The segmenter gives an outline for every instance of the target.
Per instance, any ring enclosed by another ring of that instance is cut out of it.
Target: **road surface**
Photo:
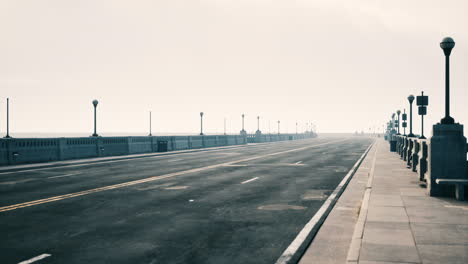
[[[193,263],[256,263],[274,263],[372,142],[371,138],[357,137],[341,138],[335,137],[250,145],[178,154],[48,168],[27,170],[0,174],[0,263],[17,263],[28,260],[32,263]]]

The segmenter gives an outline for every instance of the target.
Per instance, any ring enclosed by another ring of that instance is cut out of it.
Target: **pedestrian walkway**
[[[324,223],[304,255],[300,261],[301,264],[320,263],[360,263],[364,264],[379,263],[468,263],[468,202],[458,201],[453,198],[428,197],[424,185],[419,180],[417,174],[406,168],[405,162],[401,161],[399,156],[389,151],[389,143],[379,138]]]

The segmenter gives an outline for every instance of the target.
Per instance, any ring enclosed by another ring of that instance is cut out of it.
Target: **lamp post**
[[[257,133],[260,133],[259,124],[260,116],[257,116]]]
[[[298,122],[296,120],[296,134],[298,134]]]
[[[243,114],[241,115],[242,119],[242,130],[240,132],[241,134],[245,134],[246,132],[244,128],[245,128],[244,125],[245,114]]]
[[[98,137],[99,135],[97,133],[97,106],[99,102],[96,99],[92,101],[93,107],[94,105],[94,133],[91,135],[94,137]]]
[[[410,134],[409,132],[408,137],[415,137],[415,136],[412,132],[412,104],[415,98],[413,95],[409,95],[407,99],[408,99],[410,106]]]
[[[278,136],[280,133],[280,121],[279,120],[277,121],[278,125]]]
[[[224,135],[226,135],[226,118],[224,118]]]
[[[3,138],[11,138],[11,136],[9,134],[9,98],[7,98],[7,119],[6,117],[7,123],[7,127],[6,136]]]
[[[152,113],[153,112],[149,111],[149,136],[152,136]]]
[[[400,132],[400,117],[401,111],[399,110],[397,110],[398,119],[397,120],[397,127],[398,125],[397,129],[398,127],[397,131],[397,135],[401,135]]]
[[[204,136],[202,135],[204,135],[203,132],[203,117],[204,113],[202,112],[200,112],[200,116],[201,120],[200,118],[201,124],[200,122],[201,126],[201,130],[200,135]]]
[[[445,37],[440,44],[440,46],[443,50],[445,55],[446,66],[446,70],[445,72],[446,76],[445,89],[445,117],[441,120],[441,124],[454,124],[454,120],[450,115],[450,100],[449,75],[450,71],[449,70],[449,59],[451,52],[455,45],[455,43],[453,39],[449,37]]]

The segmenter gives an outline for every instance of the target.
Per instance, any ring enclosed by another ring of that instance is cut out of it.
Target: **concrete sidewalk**
[[[406,168],[406,164],[394,153],[389,152],[389,144],[380,138],[369,153],[345,191],[338,201],[300,261],[301,264],[320,263],[468,263],[468,202],[457,201],[453,198],[440,198],[427,196],[424,187],[418,179],[418,175]]]

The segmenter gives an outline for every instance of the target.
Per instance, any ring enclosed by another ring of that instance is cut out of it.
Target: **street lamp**
[[[94,137],[98,137],[99,135],[97,133],[97,114],[96,116],[97,111],[98,99],[97,101],[96,99],[92,101],[92,103],[94,107],[94,133],[91,135]]]
[[[149,115],[149,136],[152,136],[152,113],[150,110]]]
[[[280,133],[280,121],[279,120],[277,121],[278,125],[278,136]]]
[[[296,120],[296,134],[298,134],[298,122]]]
[[[409,132],[408,137],[415,137],[415,136],[412,132],[412,104],[415,98],[413,95],[409,95],[407,99],[408,99],[410,106],[410,134]]]
[[[397,124],[398,128],[397,135],[401,135],[400,132],[400,117],[401,111],[399,110],[397,110],[398,119],[397,120]]]
[[[11,136],[9,134],[9,98],[7,98],[7,129],[6,133],[7,132],[5,137],[3,138],[11,138]]]
[[[224,118],[224,135],[226,135],[226,118]]]
[[[454,120],[450,115],[450,98],[449,77],[449,59],[451,52],[455,45],[455,43],[453,39],[449,37],[445,37],[440,44],[440,46],[443,50],[445,55],[446,60],[446,72],[445,93],[445,117],[441,120],[441,124],[454,124]]]
[[[204,135],[203,132],[203,117],[204,113],[202,112],[200,112],[201,124],[201,130],[200,135],[204,136],[202,135]]]
[[[259,124],[260,116],[257,116],[257,133],[260,133]]]

